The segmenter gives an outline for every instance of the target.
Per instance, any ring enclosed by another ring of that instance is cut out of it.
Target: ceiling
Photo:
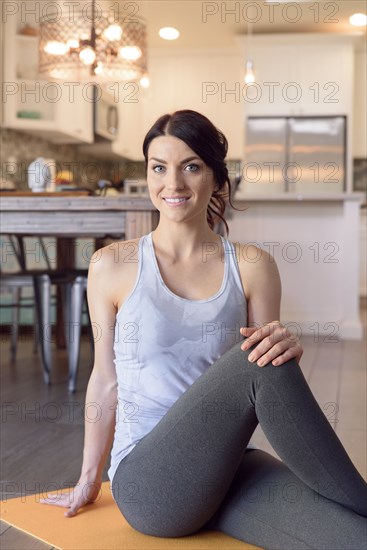
[[[137,6],[138,14],[146,19],[148,30],[148,47],[174,50],[190,48],[228,48],[236,46],[235,35],[247,33],[248,28],[254,33],[273,33],[316,32],[344,34],[360,33],[366,37],[366,27],[353,27],[347,19],[354,13],[366,13],[367,5],[366,0],[344,0],[311,2],[301,1],[288,3],[280,0],[274,5],[263,0],[251,1],[231,1],[173,0],[136,0],[132,2],[120,2],[122,11],[130,3],[130,14]],[[180,32],[180,37],[174,41],[167,41],[159,38],[158,31],[163,26],[175,26]]]

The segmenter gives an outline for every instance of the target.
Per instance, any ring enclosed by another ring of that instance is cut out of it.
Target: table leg
[[[157,227],[159,220],[159,211],[155,210],[155,211],[126,211],[125,236],[125,240],[128,240],[138,238],[152,231]]]
[[[75,238],[63,237],[57,239],[57,269],[71,269],[75,267]],[[66,348],[66,344],[64,328],[65,319],[64,321],[63,300],[61,288],[57,287],[57,296],[56,319],[55,335],[57,348],[62,349]]]

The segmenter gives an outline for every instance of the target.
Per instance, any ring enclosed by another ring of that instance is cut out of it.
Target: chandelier
[[[95,5],[97,1],[93,0],[87,6],[92,9],[78,11],[48,14],[41,19],[40,23],[39,46],[39,73],[46,78],[53,79],[103,82],[137,80],[147,78],[146,26],[142,19],[134,15],[130,19],[116,14],[112,15],[103,11]]]

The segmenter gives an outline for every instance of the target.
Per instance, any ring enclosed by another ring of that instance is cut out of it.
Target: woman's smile
[[[173,207],[175,208],[180,207],[187,203],[190,197],[175,198],[171,198],[165,197],[163,199],[165,202],[169,207]]]

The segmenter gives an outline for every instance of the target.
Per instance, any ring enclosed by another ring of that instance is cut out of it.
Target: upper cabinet
[[[91,91],[84,85],[77,82],[47,81],[40,78],[38,72],[38,37],[21,33],[27,23],[20,11],[16,14],[9,16],[5,25],[3,58],[4,62],[3,77],[3,107],[2,122],[3,126],[39,135],[56,143],[93,143],[93,103],[89,98]],[[28,20],[29,27],[38,28],[34,16]]]
[[[185,50],[174,54],[156,50],[149,52],[149,64],[150,86],[147,90],[137,86],[135,94],[120,96],[119,106],[121,123],[118,141],[113,144],[114,151],[134,160],[143,160],[142,147],[144,136],[155,121],[164,114],[183,109],[190,109],[198,111],[209,118],[217,128],[223,132],[228,141],[228,159],[240,159],[243,154],[243,133],[244,123],[243,102],[240,96],[241,56],[233,50],[207,51]]]
[[[251,39],[251,44],[248,54],[253,59],[256,83],[244,87],[245,110],[247,116],[301,116],[349,114],[351,110],[353,91],[354,67],[354,47],[355,37],[351,36],[309,33],[297,34],[288,34],[254,35]]]

